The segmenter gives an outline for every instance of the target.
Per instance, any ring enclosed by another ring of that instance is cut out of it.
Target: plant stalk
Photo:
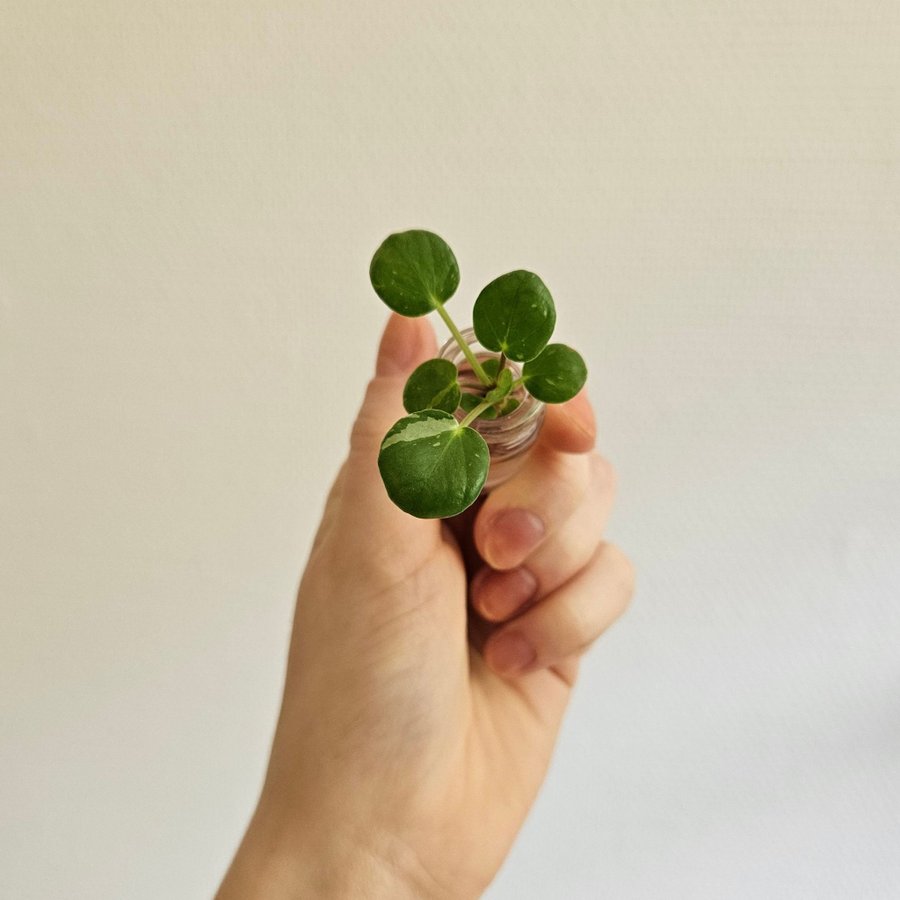
[[[483,384],[487,386],[491,386],[492,382],[475,355],[472,350],[463,337],[461,333],[446,311],[442,303],[435,298],[432,298],[434,302],[436,310],[448,328],[471,366],[474,373]]]
[[[466,427],[480,415],[485,410],[495,403],[488,401],[478,405],[460,421],[460,427]]]

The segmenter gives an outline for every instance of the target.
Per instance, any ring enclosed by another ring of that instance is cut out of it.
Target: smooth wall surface
[[[340,461],[386,314],[366,282],[369,256],[388,231],[426,226],[450,241],[463,269],[458,314],[492,276],[519,266],[541,272],[558,301],[561,335],[586,351],[604,451],[618,467],[621,493],[610,535],[636,559],[640,581],[633,611],[591,651],[544,791],[489,898],[586,898],[898,898],[900,889],[900,5],[872,0],[496,3],[159,2],[8,2],[0,5],[0,896],[12,898],[189,898],[211,896],[256,799],[276,712],[295,587],[329,482]]]

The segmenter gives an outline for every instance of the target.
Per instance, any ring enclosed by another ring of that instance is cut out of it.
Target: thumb
[[[411,372],[421,363],[436,356],[438,351],[436,338],[430,322],[424,317],[411,318],[391,313],[382,335],[376,358],[376,379],[400,378],[402,385]]]
[[[437,355],[437,341],[431,324],[424,318],[408,318],[392,313],[383,332],[377,355],[374,377],[370,381],[351,432],[350,451],[344,471],[345,482],[342,497],[354,518],[360,518],[364,510],[365,520],[361,524],[368,535],[367,543],[380,534],[386,539],[410,539],[413,528],[422,531],[424,523],[401,511],[389,499],[379,473],[377,459],[383,437],[395,421],[406,414],[402,401],[403,388],[409,375],[419,364]]]
[[[403,389],[408,376],[419,364],[437,355],[436,339],[430,323],[422,318],[407,318],[392,312],[383,332],[376,359],[375,374],[368,385],[365,397],[351,432],[351,454],[358,453],[367,457],[378,453],[384,435],[398,418],[406,414],[402,404]]]

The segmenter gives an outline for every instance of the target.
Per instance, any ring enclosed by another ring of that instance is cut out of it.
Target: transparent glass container
[[[510,395],[520,401],[519,406],[511,412],[495,419],[476,419],[469,425],[485,439],[490,451],[491,463],[484,490],[489,490],[504,482],[521,467],[537,437],[545,414],[545,405],[526,392],[523,388],[519,388]],[[451,337],[440,350],[439,356],[454,363],[460,373],[461,381],[478,381],[468,361],[456,341]],[[479,361],[500,355],[495,352],[486,350],[477,340],[473,329],[469,328],[461,331],[463,338],[469,345]],[[519,363],[507,360],[507,365],[512,371],[515,380],[522,374]],[[460,421],[466,414],[459,408],[455,414]]]

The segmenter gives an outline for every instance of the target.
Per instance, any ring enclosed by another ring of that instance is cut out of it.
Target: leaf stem
[[[442,319],[447,326],[473,370],[478,379],[486,386],[490,386],[492,382],[482,366],[440,301],[436,298],[432,297],[435,308]]]
[[[461,421],[459,427],[466,427],[480,415],[486,409],[495,404],[491,401],[485,401],[473,408]]]

